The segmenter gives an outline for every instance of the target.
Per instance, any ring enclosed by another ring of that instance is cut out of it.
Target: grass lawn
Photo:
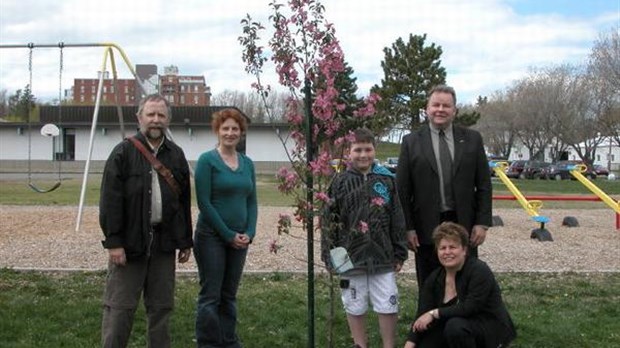
[[[28,186],[26,177],[22,180],[4,180],[0,181],[0,205],[73,205],[78,206],[81,192],[82,178],[69,178],[63,179],[60,187],[56,190],[46,194],[37,193]],[[282,195],[277,189],[277,183],[275,177],[271,175],[262,175],[257,177],[258,184],[257,189],[259,204],[273,206],[290,206],[293,202],[292,198]],[[88,181],[85,196],[85,205],[99,205],[99,195],[101,179],[101,175],[90,175]],[[36,181],[37,186],[46,188],[54,185],[55,181]],[[196,205],[195,195],[192,191],[192,198],[194,206]]]
[[[508,307],[518,331],[518,338],[511,347],[620,347],[620,332],[617,327],[620,316],[620,273],[594,274],[545,274],[511,273],[497,275]],[[94,347],[99,345],[101,310],[100,300],[105,276],[101,273],[44,274],[32,272],[20,273],[5,269],[0,271],[0,340],[2,347]],[[306,279],[300,275],[269,274],[244,276],[239,292],[239,334],[247,348],[274,347],[306,347],[307,341]],[[198,289],[197,281],[193,275],[178,278],[176,308],[172,323],[173,347],[193,347],[195,308],[195,300]],[[316,296],[316,347],[327,347],[328,319],[330,307],[328,278],[320,276],[315,284]],[[409,324],[413,319],[416,297],[416,285],[412,274],[402,274],[399,279],[401,298],[401,314],[398,328],[399,348],[405,339]],[[335,314],[333,324],[334,347],[349,347],[351,342],[338,295],[335,301]],[[145,310],[140,306],[137,313],[130,347],[145,347]],[[380,340],[375,315],[371,314],[368,320],[370,347],[380,347]]]
[[[400,144],[385,142],[379,142],[376,148],[376,153],[375,158],[381,161],[381,163],[385,162],[388,157],[398,157],[400,150]]]
[[[51,193],[41,194],[36,192],[29,188],[26,180],[8,180],[0,181],[0,204],[39,205],[78,205],[80,196],[82,182],[82,178],[69,178],[62,181],[61,187]],[[524,195],[548,195],[575,194],[594,195],[584,185],[577,181],[529,180],[521,180],[517,179],[512,181]],[[259,204],[269,206],[291,206],[292,198],[281,194],[277,189],[277,183],[275,177],[271,175],[262,175],[257,178],[258,198]],[[98,205],[99,197],[100,175],[90,175],[85,195],[85,205]],[[599,202],[556,202],[546,201],[543,208],[606,208],[606,204]],[[620,195],[620,180],[610,181],[603,179],[597,179],[592,182],[606,193],[613,196]],[[506,195],[511,193],[499,179],[493,179],[493,195]],[[501,208],[520,208],[519,204],[514,201],[494,201],[494,206]],[[55,181],[41,181],[36,184],[43,187],[51,187]]]

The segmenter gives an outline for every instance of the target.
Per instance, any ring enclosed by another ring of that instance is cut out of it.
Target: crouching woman
[[[441,266],[434,270],[424,283],[420,295],[420,300],[415,322],[411,326],[405,348],[444,347],[504,347],[516,337],[516,332],[510,316],[503,302],[499,286],[492,272],[485,262],[473,257],[467,258],[469,238],[466,230],[460,225],[450,222],[444,222],[434,230],[433,239]]]

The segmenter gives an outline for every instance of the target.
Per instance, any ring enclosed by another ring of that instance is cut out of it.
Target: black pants
[[[425,334],[423,334],[420,341],[416,347],[423,348],[450,347],[451,348],[469,348],[484,347],[484,328],[475,320],[470,320],[459,317],[455,317],[444,321],[440,321],[431,326]]]

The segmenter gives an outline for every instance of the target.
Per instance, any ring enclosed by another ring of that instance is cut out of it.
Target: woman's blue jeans
[[[236,296],[247,254],[247,249],[236,249],[232,247],[214,231],[210,229],[196,229],[194,243],[194,255],[197,263],[201,288],[198,297],[197,305],[196,334],[198,348],[222,347],[233,348],[241,347],[236,331]]]

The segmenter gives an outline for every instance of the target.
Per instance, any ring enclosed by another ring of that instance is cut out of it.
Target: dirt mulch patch
[[[554,242],[540,242],[530,238],[531,230],[538,227],[522,209],[497,209],[494,213],[502,218],[505,227],[495,227],[489,230],[487,240],[480,250],[480,258],[488,262],[492,269],[499,272],[514,271],[575,271],[579,272],[620,271],[620,259],[617,253],[620,248],[620,232],[615,229],[615,213],[609,209],[579,210],[546,210],[545,214],[552,219],[546,226],[554,238]],[[107,262],[107,255],[100,242],[102,236],[98,223],[98,207],[85,207],[80,231],[75,232],[77,207],[25,206],[0,206],[0,267],[16,268],[105,270]],[[263,271],[306,272],[307,247],[305,240],[305,233],[300,226],[293,229],[292,235],[278,236],[276,226],[279,212],[290,212],[289,208],[260,207],[257,237],[250,248],[245,271],[254,272]],[[571,228],[560,226],[564,216],[575,216],[579,221],[580,227]],[[318,233],[315,237],[315,260],[318,271],[323,269],[318,253],[320,246]],[[197,270],[193,258],[187,263],[179,266],[180,270]],[[274,240],[283,247],[276,254],[269,252],[269,245]],[[414,272],[413,254],[410,252],[410,259],[405,265],[404,272]]]

